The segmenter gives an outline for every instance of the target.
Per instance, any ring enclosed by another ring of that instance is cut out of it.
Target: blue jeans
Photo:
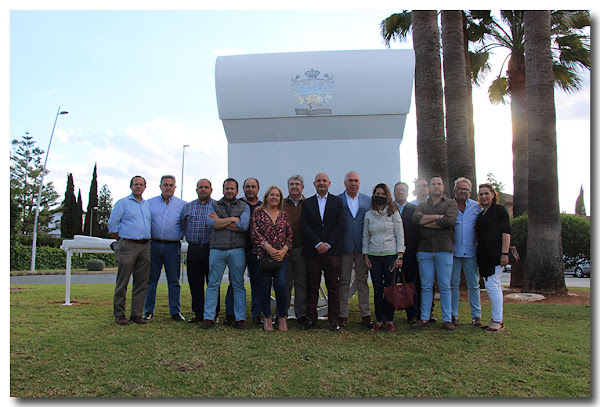
[[[154,313],[156,298],[156,291],[162,268],[164,263],[165,272],[168,284],[169,311],[171,315],[180,313],[180,285],[179,281],[180,275],[181,243],[162,243],[150,241],[150,258],[151,262],[150,266],[149,279],[147,285],[144,308],[144,313]]]
[[[236,321],[246,320],[246,294],[243,275],[245,268],[245,250],[241,248],[227,250],[213,249],[210,250],[209,261],[210,265],[209,278],[205,296],[204,315],[204,320],[214,320],[216,316],[216,311],[217,301],[220,292],[220,288],[226,265],[229,270],[229,277],[230,283],[233,287],[234,305],[234,314]]]
[[[372,267],[370,271],[372,280],[376,322],[382,323],[384,319],[388,322],[393,322],[395,309],[389,306],[384,295],[384,288],[396,284],[392,280],[393,272],[390,272],[389,268],[394,262],[397,257],[396,255],[384,256],[373,256],[369,255],[369,259],[371,263]]]
[[[460,282],[461,269],[463,269],[465,274],[468,290],[468,295],[472,319],[479,317],[481,317],[480,294],[479,274],[476,257],[468,258],[453,257],[453,264],[451,281],[452,303],[452,316],[458,317],[458,309],[460,294],[459,286]]]
[[[251,294],[251,317],[254,318],[260,316],[262,308],[260,301],[261,297],[260,293],[261,291],[259,284],[261,280],[259,275],[260,271],[259,262],[258,264],[257,256],[248,249],[246,249],[246,263],[250,280]],[[226,315],[234,315],[233,296],[233,290],[231,282],[228,287],[225,300],[226,308]]]
[[[271,317],[271,287],[272,285],[275,292],[276,306],[276,314],[282,318],[288,315],[287,280],[287,270],[288,258],[284,259],[282,267],[276,272],[265,272],[259,269],[260,285],[260,302],[262,306],[262,312],[265,318]]]
[[[437,271],[437,280],[440,293],[440,297],[442,317],[443,322],[451,322],[452,301],[451,288],[450,286],[451,282],[453,259],[453,253],[449,251],[443,251],[441,252],[418,252],[417,255],[421,284],[421,320],[429,320],[432,306],[433,296],[434,277]]]

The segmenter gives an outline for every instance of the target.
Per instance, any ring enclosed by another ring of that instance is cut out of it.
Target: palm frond
[[[488,89],[488,95],[489,99],[492,104],[506,104],[509,102],[505,99],[509,95],[508,88],[508,81],[506,77],[497,77],[492,83]]]
[[[396,13],[383,20],[380,24],[380,33],[386,46],[389,47],[392,40],[395,40],[401,42],[406,41],[408,36],[412,30],[411,13],[410,11],[405,11],[401,13]]]
[[[491,71],[491,65],[489,64],[489,60],[490,52],[469,52],[472,72],[472,83],[479,87],[485,78],[486,74]]]
[[[558,63],[553,63],[553,73],[555,85],[567,93],[573,93],[582,89],[582,81],[580,76],[572,69],[568,66]]]

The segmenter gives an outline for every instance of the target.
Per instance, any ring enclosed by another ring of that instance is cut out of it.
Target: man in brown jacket
[[[429,180],[429,197],[418,205],[412,218],[413,222],[419,225],[420,232],[417,257],[421,282],[421,311],[420,320],[411,326],[415,328],[424,328],[429,326],[429,320],[433,295],[434,276],[436,271],[440,297],[442,316],[442,328],[448,330],[454,330],[451,313],[452,309],[451,282],[453,259],[453,228],[457,215],[457,205],[455,201],[444,197],[444,181],[440,175],[432,175]]]
[[[291,299],[292,288],[294,288],[294,313],[299,327],[303,326],[307,318],[306,314],[307,296],[307,276],[304,257],[302,253],[303,240],[300,222],[302,207],[302,203],[305,198],[302,193],[304,188],[304,180],[302,176],[295,174],[290,177],[287,182],[289,195],[284,201],[284,211],[288,213],[292,225],[293,237],[293,245],[288,259],[287,274],[287,291],[289,302]]]

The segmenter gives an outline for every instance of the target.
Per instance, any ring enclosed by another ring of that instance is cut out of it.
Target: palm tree
[[[506,76],[499,75],[492,83],[488,91],[491,103],[507,103],[507,96],[510,96],[513,140],[513,181],[514,197],[513,216],[519,216],[528,211],[528,158],[529,152],[527,132],[527,109],[524,38],[524,11],[500,11],[500,22],[487,10],[469,12],[472,19],[488,29],[478,52],[483,51],[481,56],[496,48],[504,48],[509,50]],[[581,89],[581,79],[578,73],[579,68],[590,69],[590,57],[589,36],[585,33],[590,24],[590,11],[552,11],[551,16],[551,33],[554,44],[552,52],[553,60],[553,74],[556,85],[567,92],[572,92]],[[505,68],[503,63],[501,71]]]
[[[564,278],[558,191],[556,132],[556,120],[554,96],[553,61],[551,47],[551,16],[549,11],[536,10],[523,12],[524,32],[525,68],[527,73],[526,92],[528,104],[529,181],[528,235],[527,240],[527,268],[524,284],[524,291],[561,295],[567,294]]]
[[[441,74],[440,43],[440,37],[437,20],[437,11],[413,11],[411,16],[413,36],[413,46],[415,53],[415,101],[417,121],[417,138],[418,172],[419,176],[428,177],[435,173],[447,178],[447,166],[446,147],[444,135],[444,123],[443,92]]]
[[[459,159],[456,158],[452,146],[448,152],[447,160],[450,167],[455,163],[462,162],[466,160],[473,166],[468,170],[449,170],[449,176],[450,182],[457,172],[467,177],[472,181],[473,185],[477,185],[475,166],[474,131],[472,94],[472,84],[479,85],[483,74],[489,71],[488,54],[484,51],[479,56],[469,51],[469,42],[480,41],[485,33],[484,27],[472,19],[469,14],[462,13],[462,26],[464,61],[467,61],[463,66],[466,83],[467,132],[468,140],[468,146],[466,152],[463,150]],[[393,39],[401,42],[406,41],[412,30],[412,14],[409,10],[389,16],[380,23],[381,36],[388,47]],[[459,72],[457,67],[451,75],[444,73],[447,87],[452,87],[456,84],[454,79],[459,77]],[[450,139],[448,143],[453,144],[452,135],[456,134],[452,125],[447,122],[447,135]],[[445,44],[443,54],[456,54],[457,50],[451,51]],[[460,79],[456,81],[458,86],[462,87],[464,83]],[[453,14],[458,19],[457,12],[441,12]],[[458,47],[458,43],[453,43],[452,48]],[[446,108],[453,104],[446,101]],[[451,59],[444,58],[444,64]],[[448,132],[448,125],[452,130]],[[450,82],[449,78],[454,78]],[[460,105],[462,111],[462,101]]]
[[[469,154],[471,143],[469,135],[469,115],[468,104],[469,98],[467,86],[466,67],[467,66],[464,47],[465,38],[464,29],[465,25],[464,13],[459,10],[441,11],[444,85],[444,95],[446,111],[446,144],[447,150],[449,190],[452,196],[451,183],[459,177],[466,177],[475,183],[475,169],[474,154]]]

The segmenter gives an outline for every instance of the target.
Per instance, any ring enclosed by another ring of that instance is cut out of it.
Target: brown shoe
[[[429,321],[424,320],[420,320],[415,323],[416,324],[411,325],[412,328],[417,329],[429,328]]]
[[[448,330],[451,331],[455,330],[455,325],[450,321],[443,321],[442,325],[442,329]]]
[[[476,327],[480,327],[482,326],[481,319],[480,317],[477,317],[472,319],[472,325]]]
[[[456,326],[458,326],[460,323],[458,317],[452,316],[452,324]]]
[[[387,330],[390,332],[394,332],[395,330],[395,328],[393,322],[387,322]]]
[[[245,321],[246,320],[239,320],[234,323],[234,328],[242,330],[244,330],[248,329],[247,325]]]
[[[378,322],[373,326],[372,331],[373,332],[375,333],[382,329],[383,325],[382,323]]]
[[[272,318],[273,317],[263,318],[263,329],[266,331],[273,331],[273,327]]]
[[[214,328],[215,326],[215,324],[213,320],[204,320],[200,327],[202,329],[207,329]]]
[[[370,316],[364,316],[366,317],[362,317],[362,321],[365,326],[370,329],[374,328],[373,327],[373,321],[372,321]]]
[[[288,331],[287,322],[287,316],[283,317],[278,317],[278,327],[279,331]]]
[[[138,324],[147,324],[147,321],[141,316],[131,316],[130,319],[131,322]]]
[[[129,324],[129,322],[126,318],[126,317],[122,315],[115,318],[115,321],[117,324],[125,326]]]
[[[342,328],[346,327],[347,325],[347,318],[343,317],[339,317],[338,325]]]
[[[503,322],[498,322],[492,321],[487,327],[485,330],[485,331],[490,332],[495,332],[504,331],[505,329]]]

